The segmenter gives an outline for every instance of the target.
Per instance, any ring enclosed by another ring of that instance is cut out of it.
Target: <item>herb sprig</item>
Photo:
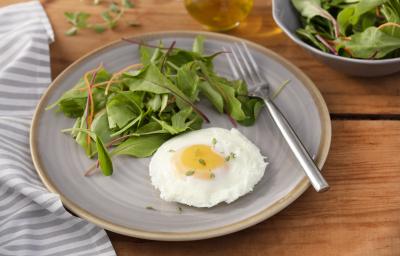
[[[89,29],[94,31],[97,33],[102,33],[108,29],[112,30],[117,27],[118,23],[123,17],[127,9],[135,8],[135,6],[131,0],[121,0],[120,3],[113,1],[110,2],[107,10],[103,11],[100,15],[104,22],[100,23],[92,23],[89,21],[91,14],[82,11],[72,12],[65,12],[64,15],[67,20],[72,26],[64,33],[69,36],[74,36],[80,31],[85,29]],[[140,26],[140,23],[136,20],[130,20],[126,22],[128,25],[133,27]],[[95,5],[99,5],[104,1],[98,0],[94,0],[93,3]]]

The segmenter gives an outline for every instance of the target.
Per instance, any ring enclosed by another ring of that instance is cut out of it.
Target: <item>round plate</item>
[[[69,135],[62,134],[59,130],[73,126],[73,120],[51,111],[44,111],[45,107],[59,98],[61,94],[72,87],[85,72],[96,67],[101,61],[107,69],[113,72],[131,64],[139,62],[138,46],[122,41],[117,41],[92,52],[78,60],[59,75],[46,92],[37,107],[33,120],[30,138],[32,157],[37,170],[43,182],[49,190],[60,195],[62,202],[77,215],[113,232],[136,237],[157,240],[193,240],[214,237],[234,232],[248,227],[268,218],[284,208],[301,195],[309,186],[309,182],[281,135],[266,111],[262,111],[256,124],[251,127],[238,127],[238,129],[259,147],[270,163],[263,178],[250,193],[229,204],[224,203],[209,209],[201,209],[183,206],[181,212],[178,208],[178,204],[165,202],[159,198],[159,192],[151,185],[147,167],[150,159],[137,159],[129,157],[115,157],[114,174],[110,177],[105,177],[99,174],[91,177],[83,177],[83,171],[94,161],[88,159],[82,150]],[[251,42],[246,41],[258,64],[268,78],[274,89],[278,88],[286,79],[291,81],[276,99],[276,103],[291,124],[310,153],[314,156],[318,166],[322,168],[329,150],[331,135],[331,128],[329,114],[325,103],[316,87],[300,70],[273,52]],[[201,34],[205,36],[205,53],[212,53],[243,39],[214,33],[177,31],[147,34],[133,37],[156,45],[161,40],[167,45],[176,40],[176,47],[190,49],[196,35]],[[231,128],[231,124],[225,115],[220,115],[207,104],[202,104],[201,107],[211,119],[210,126]],[[219,73],[229,77],[230,73],[225,56],[221,55],[215,59],[215,69]],[[148,210],[149,205],[157,210]]]

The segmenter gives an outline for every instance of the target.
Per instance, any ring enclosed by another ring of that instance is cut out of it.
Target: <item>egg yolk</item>
[[[182,175],[187,176],[194,176],[198,178],[205,179],[212,179],[215,177],[212,171],[218,168],[224,167],[225,163],[225,159],[219,154],[213,150],[213,148],[207,145],[199,144],[195,144],[197,145],[192,145],[176,152],[173,158],[173,163],[177,172]]]

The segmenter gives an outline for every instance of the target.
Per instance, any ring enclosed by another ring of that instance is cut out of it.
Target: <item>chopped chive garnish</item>
[[[198,160],[200,164],[206,166],[206,163],[204,159],[200,159]]]
[[[212,145],[215,146],[217,142],[216,138],[212,138]]]
[[[226,162],[230,161],[231,159],[235,159],[236,158],[236,154],[232,152],[231,151],[230,155],[226,156],[225,159]]]
[[[156,209],[154,207],[150,206],[146,206],[147,211],[148,210],[151,210],[156,211]]]
[[[188,171],[184,174],[187,176],[191,176],[196,172],[193,170],[189,170],[191,171]]]

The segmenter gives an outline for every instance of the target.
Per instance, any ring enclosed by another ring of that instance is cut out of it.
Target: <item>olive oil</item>
[[[211,30],[220,31],[225,31],[233,28],[239,25],[241,21],[243,21],[251,11],[253,4],[253,0],[185,0],[185,5],[187,9],[191,16]]]

